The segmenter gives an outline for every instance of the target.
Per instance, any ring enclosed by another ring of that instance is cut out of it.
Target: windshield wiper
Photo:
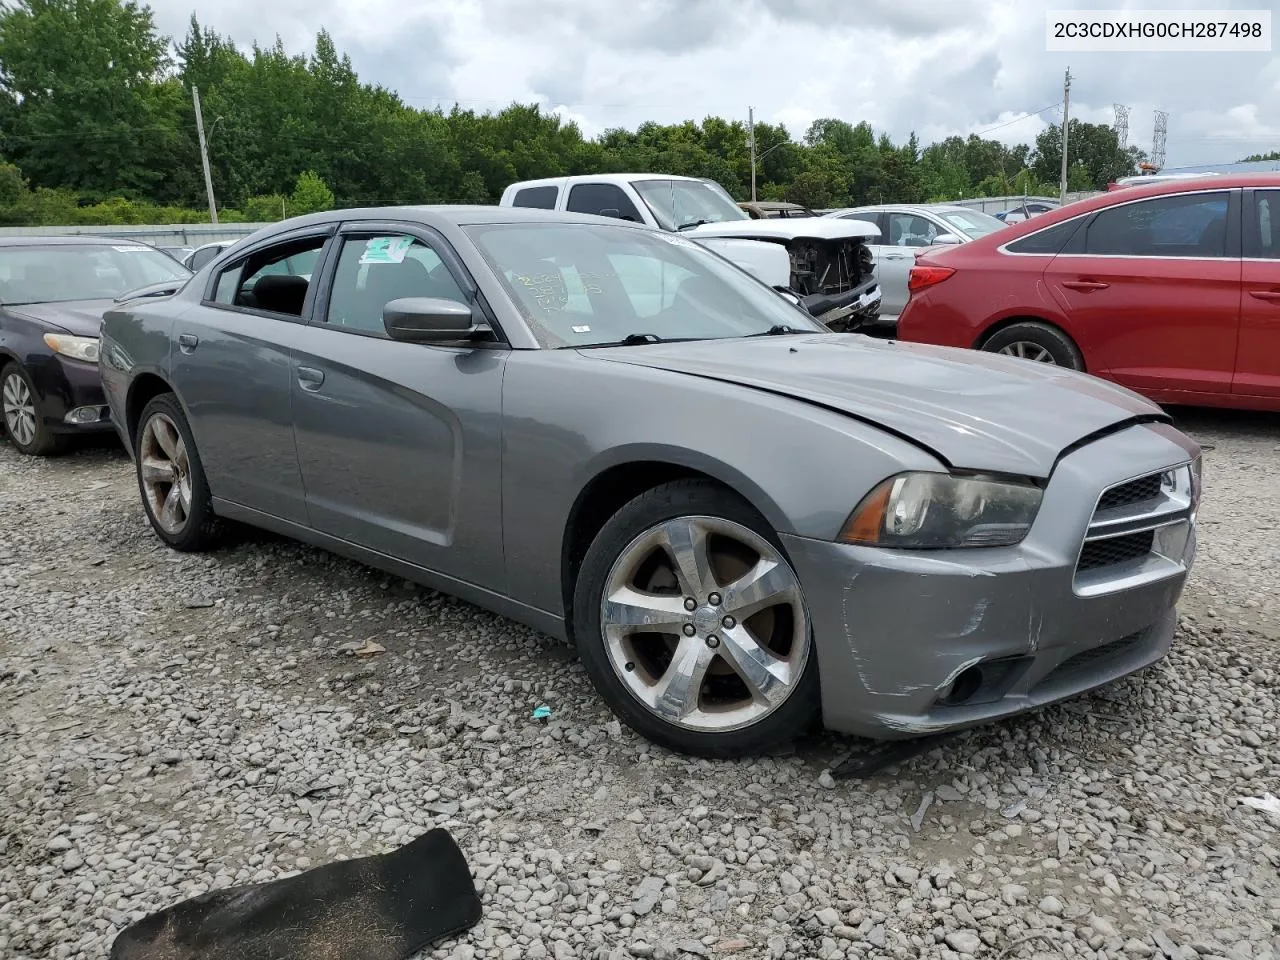
[[[807,331],[795,328],[785,324],[777,324],[764,331],[747,335],[749,337],[774,336],[801,334],[814,331]]]
[[[702,218],[680,224],[677,228],[677,231],[682,231],[700,226],[706,224],[715,222],[709,218]]]
[[[632,333],[617,341],[582,344],[568,344],[563,349],[583,349],[605,347],[642,345],[649,344],[683,342],[704,339],[697,337],[664,337],[651,333]]]

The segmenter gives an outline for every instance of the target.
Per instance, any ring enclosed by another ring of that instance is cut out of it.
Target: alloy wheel
[[[139,473],[143,490],[151,513],[165,532],[174,535],[179,534],[185,526],[191,513],[192,499],[190,460],[185,443],[173,420],[163,413],[155,413],[145,424],[139,446]]]
[[[601,623],[609,662],[630,693],[655,715],[672,724],[699,732],[726,732],[755,724],[783,704],[801,680],[810,652],[810,630],[800,584],[791,567],[774,546],[749,528],[720,517],[680,517],[655,525],[634,539],[621,553],[610,571],[602,600]]]
[[[26,382],[20,374],[14,372],[7,375],[0,391],[0,395],[6,427],[17,443],[25,447],[33,443],[37,429],[36,409],[34,399]]]
[[[1033,361],[1052,364],[1056,363],[1050,351],[1042,345],[1029,341],[1015,341],[1000,348],[996,353]]]

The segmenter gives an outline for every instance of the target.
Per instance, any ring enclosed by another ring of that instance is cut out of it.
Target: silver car
[[[962,206],[946,204],[896,204],[846,208],[829,212],[824,216],[870,222],[880,229],[880,242],[869,245],[876,262],[876,274],[882,293],[880,320],[892,324],[904,308],[908,297],[908,277],[917,253],[930,246],[958,244],[987,235],[1003,228],[1005,224],[991,215]]]
[[[1194,553],[1200,450],[1144,398],[1083,374],[1012,358],[831,333],[771,288],[687,238],[614,220],[532,209],[421,207],[334,211],[281,222],[229,249],[171,297],[124,302],[104,316],[100,366],[113,420],[135,459],[141,499],[156,535],[178,551],[213,547],[224,520],[262,526],[459,596],[575,644],[593,682],[616,714],[647,737],[680,751],[721,757],[763,750],[798,733],[818,716],[834,730],[892,739],[969,726],[1077,694],[1158,661],[1174,637],[1175,607]],[[313,259],[309,279],[280,266]]]

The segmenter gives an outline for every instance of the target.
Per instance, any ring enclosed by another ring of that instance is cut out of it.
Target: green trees
[[[191,89],[200,91],[213,183],[222,219],[267,219],[330,207],[439,202],[494,202],[510,182],[537,177],[632,170],[710,177],[740,199],[749,197],[751,174],[746,123],[717,117],[612,130],[587,140],[576,125],[536,105],[514,104],[493,113],[415,109],[390,90],[360,81],[349,60],[322,29],[310,54],[290,53],[279,40],[243,50],[192,18],[184,36],[174,41],[157,34],[150,8],[136,0],[9,0],[0,4],[0,223],[130,222],[138,218],[201,219],[205,201]],[[1050,128],[1034,144],[1011,147],[975,136],[955,137],[922,147],[914,135],[900,145],[865,124],[830,118],[815,121],[798,141],[782,125],[756,124],[758,197],[784,199],[819,207],[1057,190],[1061,132]],[[1108,127],[1072,122],[1070,184],[1098,188],[1133,169],[1139,150],[1121,151]]]

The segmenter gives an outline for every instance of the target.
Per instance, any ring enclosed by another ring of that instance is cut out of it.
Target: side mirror
[[[472,306],[448,299],[430,298],[400,298],[387,303],[382,311],[384,328],[391,339],[404,342],[433,343],[473,340],[491,331],[487,324],[477,323]]]
[[[957,245],[963,242],[962,238],[954,234],[946,233],[933,238],[932,245]]]

